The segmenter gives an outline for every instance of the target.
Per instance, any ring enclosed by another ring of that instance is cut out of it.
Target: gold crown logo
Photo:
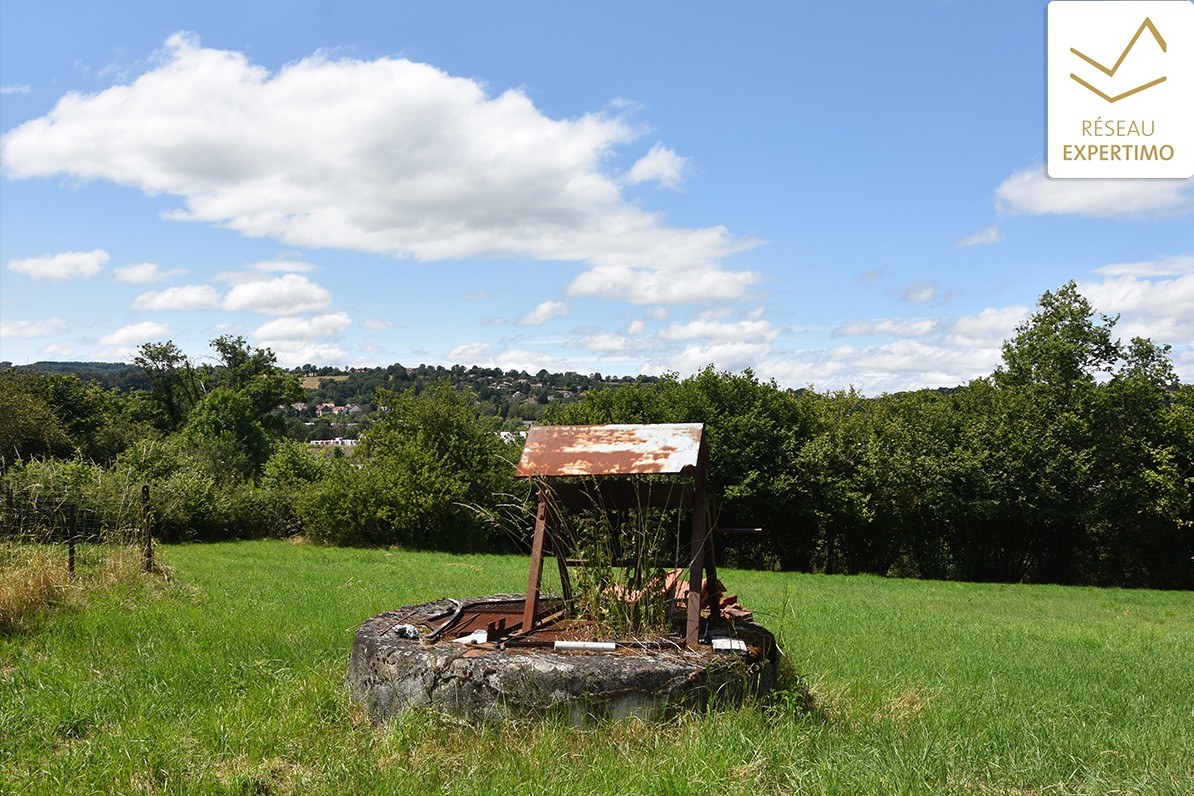
[[[1113,67],[1108,68],[1094,59],[1071,47],[1070,51],[1108,76],[1113,77],[1134,47],[1144,31],[1148,30],[1156,41],[1162,52],[1167,52],[1167,44],[1150,18],[1146,17],[1120,55]],[[1143,91],[1166,81],[1167,77],[1163,76],[1114,96],[1108,94],[1092,85],[1075,74],[1071,73],[1071,78],[1108,102],[1113,103]]]

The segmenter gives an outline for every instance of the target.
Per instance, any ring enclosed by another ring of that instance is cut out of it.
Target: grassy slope
[[[167,589],[143,584],[115,592],[83,613],[59,615],[34,635],[0,640],[0,793],[427,793],[692,793],[933,793],[1192,793],[1194,786],[1194,598],[1192,594],[965,584],[740,572],[722,577],[777,632],[794,668],[812,688],[816,708],[804,711],[793,691],[765,704],[712,715],[691,715],[661,727],[625,721],[582,732],[539,721],[484,728],[418,713],[380,730],[369,725],[344,694],[343,680],[354,624],[382,610],[434,598],[520,590],[526,560],[289,546],[276,541],[165,548],[161,554],[178,581]]]

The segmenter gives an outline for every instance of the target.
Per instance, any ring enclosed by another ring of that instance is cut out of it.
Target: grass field
[[[1194,594],[950,583],[729,571],[722,578],[777,634],[794,672],[814,695],[810,710],[794,684],[767,702],[719,713],[691,714],[659,726],[625,720],[579,731],[546,721],[482,727],[417,712],[383,728],[372,727],[347,697],[343,684],[354,625],[383,610],[434,598],[523,590],[526,559],[321,548],[274,541],[164,547],[158,556],[175,574],[172,583],[144,576],[118,581],[93,597],[84,609],[62,610],[32,632],[0,637],[0,793],[238,793],[718,794],[823,793],[1194,794]]]

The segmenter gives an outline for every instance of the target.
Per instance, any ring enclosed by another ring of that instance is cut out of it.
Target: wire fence
[[[150,573],[154,568],[149,485],[142,485],[139,494],[124,494],[103,498],[83,495],[67,490],[30,485],[22,487],[5,486],[3,513],[0,523],[0,541],[15,544],[41,545],[66,548],[69,570],[73,573],[80,562],[83,547],[114,546],[140,548],[143,568]]]

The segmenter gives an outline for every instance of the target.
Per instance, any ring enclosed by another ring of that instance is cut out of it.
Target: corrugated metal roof
[[[521,477],[586,476],[648,474],[677,474],[687,472],[699,465],[703,433],[703,424],[688,424],[545,426],[534,426],[528,432],[527,441],[515,475]]]

